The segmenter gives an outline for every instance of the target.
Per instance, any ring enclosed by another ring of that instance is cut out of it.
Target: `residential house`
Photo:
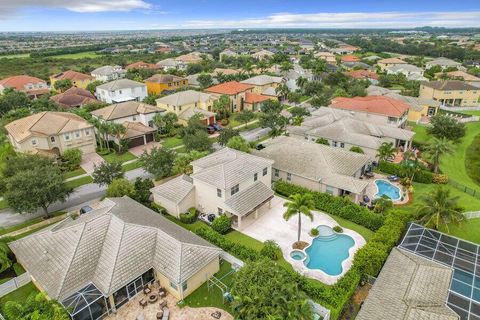
[[[372,85],[367,88],[367,94],[370,96],[387,96],[394,99],[402,101],[410,106],[408,113],[408,121],[417,122],[415,123],[424,122],[429,122],[429,118],[430,118],[437,114],[441,103],[430,98],[426,98],[406,96],[401,95],[389,89]]]
[[[101,101],[108,103],[116,103],[134,100],[137,101],[143,101],[147,96],[147,86],[143,83],[142,83],[127,79],[119,79],[97,86],[96,89],[96,97]]]
[[[168,58],[157,62],[156,66],[157,65],[160,69],[167,72],[170,69],[180,70],[181,71],[186,69],[187,66],[188,65],[180,61],[178,61],[172,58]]]
[[[219,97],[222,95],[226,95],[230,98],[231,104],[230,103],[231,112],[237,112],[243,110],[245,107],[244,103],[246,98],[245,96],[247,92],[252,93],[255,87],[254,85],[247,84],[234,81],[231,81],[223,83],[205,89],[205,92],[212,94],[217,97]]]
[[[230,49],[226,49],[222,51],[221,51],[219,55],[219,58],[221,62],[222,62],[224,58],[234,58],[238,56],[237,52],[234,51]]]
[[[318,192],[325,192],[337,196],[351,196],[354,201],[358,203],[362,200],[369,182],[359,178],[365,173],[371,162],[371,158],[367,155],[361,154],[308,141],[299,140],[292,137],[282,136],[265,143],[265,148],[259,151],[255,150],[252,154],[268,159],[273,160],[273,181],[283,180],[309,189]]]
[[[159,95],[163,93],[167,93],[172,92],[178,89],[184,88],[188,86],[188,80],[185,78],[173,75],[165,74],[157,74],[145,80],[146,85],[148,94],[155,95]]]
[[[159,66],[155,64],[148,63],[142,62],[144,61],[141,61],[137,62],[127,65],[125,69],[127,70],[144,69],[150,69],[152,70],[159,69]]]
[[[337,63],[335,55],[333,53],[326,51],[324,52],[318,52],[314,54],[314,57],[325,61],[330,64],[336,65],[335,64]]]
[[[341,62],[360,62],[361,60],[358,56],[352,55],[346,55],[341,57]]]
[[[344,69],[349,70],[355,70],[357,69],[368,70],[372,68],[370,65],[360,61],[354,62],[356,61],[352,61],[350,62],[342,62],[341,65]]]
[[[206,125],[210,125],[216,122],[215,118],[215,114],[213,111],[213,104],[217,97],[211,94],[192,90],[185,90],[187,91],[182,91],[160,98],[156,100],[157,107],[176,114],[180,124],[186,125],[189,119],[196,114],[200,114]]]
[[[89,103],[100,103],[91,92],[85,89],[75,87],[71,87],[64,92],[50,97],[50,100],[54,101],[56,104],[62,108],[67,109],[77,108]]]
[[[462,64],[453,60],[447,58],[441,57],[440,57],[427,62],[426,61],[425,69],[429,69],[435,66],[440,66],[442,70],[444,70],[450,68],[456,68],[459,70],[465,71],[465,69],[462,65]]]
[[[266,75],[258,75],[242,81],[240,82],[242,83],[255,86],[252,92],[259,94],[263,94],[265,93],[270,94],[275,93],[275,89],[283,83],[284,83],[284,79],[281,77]]]
[[[175,60],[186,65],[191,64],[199,63],[203,60],[202,57],[203,53],[202,55],[200,52],[193,52],[186,54],[176,57]],[[211,56],[210,55],[206,55],[207,58],[211,58]]]
[[[26,93],[30,98],[36,98],[42,95],[51,92],[47,84],[44,80],[26,75],[19,75],[6,78],[0,80],[0,94],[2,94],[5,89],[9,88]]]
[[[420,85],[419,98],[425,98],[432,99],[440,102],[442,105],[458,107],[480,106],[480,88],[471,85],[465,82],[457,80],[448,80],[446,81],[434,81],[423,83]]]
[[[115,312],[143,291],[146,286],[156,281],[178,300],[184,299],[219,271],[219,257],[222,251],[200,237],[170,221],[161,215],[125,196],[121,198],[106,198],[92,211],[75,219],[69,217],[55,224],[9,244],[17,259],[28,272],[38,289],[45,292],[50,298],[58,300],[70,314],[73,320],[92,320],[101,319]]]
[[[168,181],[152,189],[154,202],[163,206],[172,215],[177,217],[191,207],[195,207],[202,213],[218,215],[225,214],[232,218],[233,227],[240,230],[258,218],[269,206],[274,194],[271,187],[273,161],[232,149],[224,148],[207,156],[192,162],[193,172],[190,176],[183,175]]]
[[[385,71],[387,67],[389,67],[407,64],[408,63],[403,60],[398,58],[385,58],[387,59],[382,59],[377,61],[377,64],[381,70],[381,71]]]
[[[268,50],[263,49],[259,51],[252,54],[252,57],[257,60],[260,61],[268,59],[272,57],[273,57],[274,53]]]
[[[340,97],[334,98],[331,103],[330,107],[340,109],[346,110],[356,115],[358,119],[380,124],[387,124],[399,127],[403,127],[406,123],[409,106],[403,102],[386,96],[368,96],[366,97],[356,97],[352,98]]]
[[[368,70],[352,70],[354,71],[344,72],[344,74],[352,78],[362,80],[367,80],[371,83],[373,84],[377,84],[379,79],[379,77],[375,72]]]
[[[135,101],[128,101],[120,103],[113,104],[103,108],[95,110],[91,112],[92,116],[103,121],[123,124],[127,131],[120,137],[112,136],[109,138],[117,144],[124,140],[128,140],[128,146],[129,148],[141,145],[145,145],[149,142],[154,141],[157,130],[153,120],[156,114],[163,114],[165,110],[155,106]]]
[[[50,76],[50,81],[52,88],[54,88],[57,81],[64,80],[70,80],[72,84],[73,87],[77,87],[79,88],[86,89],[86,88],[94,79],[92,76],[71,70],[69,70]]]
[[[385,70],[387,74],[395,74],[393,75],[403,74],[406,78],[407,80],[424,81],[428,81],[428,79],[423,76],[424,70],[414,65],[408,64],[401,64],[399,65],[395,65],[386,67],[384,70]]]
[[[105,82],[107,82],[123,78],[125,76],[125,72],[122,68],[122,67],[117,65],[115,66],[104,66],[96,69],[91,72],[91,76],[95,78],[95,80]]]
[[[215,77],[221,74],[224,75],[236,75],[240,73],[241,71],[237,69],[221,68],[215,68],[211,75],[214,77]]]
[[[26,153],[38,153],[48,155],[62,155],[67,149],[79,149],[85,154],[95,152],[96,144],[95,135],[93,125],[79,116],[68,112],[62,112],[44,111],[11,122],[4,126],[11,144],[17,152]]]
[[[446,73],[446,74],[449,79],[458,80],[462,80],[468,84],[480,88],[480,78],[470,74],[464,71],[451,71]],[[434,75],[438,78],[440,77],[444,74],[443,73],[439,73]]]
[[[396,147],[407,149],[411,147],[414,132],[386,124],[380,124],[371,122],[367,119],[359,119],[349,111],[331,108],[322,108],[313,111],[309,117],[305,118],[300,126],[287,126],[287,131],[291,137],[315,142],[319,139],[325,139],[330,146],[339,148],[349,150],[353,147],[359,147],[372,159],[377,158],[377,149],[384,143],[391,143]]]
[[[245,95],[244,105],[245,109],[253,111],[261,111],[262,107],[265,102],[270,100],[273,99],[278,99],[276,96],[259,94],[251,92],[246,92]]]

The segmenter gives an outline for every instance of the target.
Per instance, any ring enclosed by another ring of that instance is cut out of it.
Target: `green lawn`
[[[35,294],[39,293],[39,291],[32,282],[31,282],[26,285],[21,287],[10,293],[0,298],[0,306],[3,307],[7,301],[16,301],[20,303],[24,302],[31,294]]]
[[[169,148],[173,148],[179,146],[183,144],[183,140],[182,139],[175,136],[176,137],[171,137],[164,139],[162,143],[162,147]]]
[[[106,161],[110,163],[117,162],[124,163],[124,162],[132,160],[137,159],[133,154],[127,151],[127,152],[120,154],[113,152],[105,155],[101,155],[104,159]]]
[[[345,219],[334,215],[328,215],[333,219],[343,228],[349,229],[354,231],[358,233],[367,241],[374,235],[374,232],[364,227]]]
[[[424,144],[428,142],[429,136],[427,133],[426,128],[426,126],[421,125],[413,123],[414,122],[409,122],[408,125],[412,127],[412,129],[415,133],[413,140],[415,142],[417,142],[421,144]]]
[[[185,304],[186,305],[193,308],[204,307],[214,307],[219,308],[231,313],[231,308],[228,302],[223,305],[222,292],[218,287],[214,286],[208,289],[208,282],[206,282],[191,294],[184,300]],[[224,283],[229,290],[233,282],[234,277],[232,272],[231,264],[223,260],[222,260],[220,265],[220,269],[215,275],[215,277]]]
[[[93,51],[86,51],[88,52],[84,52],[68,54],[59,55],[49,56],[49,58],[58,59],[76,59],[91,58],[95,58],[100,56],[102,56],[95,53],[97,52]]]
[[[4,55],[0,56],[0,59],[7,58],[5,59],[20,58],[26,58],[30,57],[30,54],[28,53],[20,53],[22,54],[18,54]]]
[[[66,182],[66,185],[74,189],[86,184],[92,183],[93,182],[93,178],[90,176],[86,176],[78,179],[76,179],[69,181]]]
[[[142,161],[139,160],[123,165],[122,168],[124,172],[130,171],[138,168],[142,167]]]
[[[461,113],[466,114],[477,116],[480,116],[480,110],[470,110],[468,111],[461,111]]]
[[[235,242],[246,246],[254,249],[260,251],[263,247],[264,246],[262,242],[251,237],[238,231],[234,230],[231,231],[225,235],[226,238]]]
[[[72,171],[66,172],[64,174],[64,178],[66,179],[74,177],[85,174],[86,173],[84,169],[80,168],[77,169]]]
[[[41,222],[44,220],[43,217],[36,217],[38,218],[31,219],[15,226],[10,227],[6,228],[0,227],[0,235],[2,235],[19,230],[30,226]],[[51,215],[55,217],[66,213],[63,211],[58,211],[51,214]]]
[[[8,202],[7,204],[6,200],[0,200],[0,210],[8,208]]]

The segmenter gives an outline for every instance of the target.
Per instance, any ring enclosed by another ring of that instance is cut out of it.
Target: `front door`
[[[127,290],[129,299],[133,298],[134,296],[143,290],[143,282],[141,276],[134,281],[127,285]]]

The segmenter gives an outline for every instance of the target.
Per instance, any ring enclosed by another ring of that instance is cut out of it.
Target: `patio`
[[[343,269],[342,274],[335,276],[331,276],[319,270],[309,269],[304,266],[302,262],[292,259],[290,253],[292,250],[292,244],[297,241],[298,217],[293,217],[288,221],[284,221],[283,214],[285,211],[284,204],[288,200],[275,196],[271,201],[271,208],[256,220],[242,230],[242,232],[260,241],[272,240],[276,241],[282,250],[284,258],[300,273],[308,277],[314,278],[327,284],[334,284],[351,267],[355,252],[367,242],[361,235],[354,231],[344,228],[343,233],[352,237],[355,242],[354,246],[350,249],[348,258],[342,263]],[[309,233],[311,229],[320,225],[327,225],[331,227],[339,225],[333,218],[319,211],[313,211],[313,222],[303,215],[302,220],[302,227],[301,240],[306,242],[311,243],[313,238]]]

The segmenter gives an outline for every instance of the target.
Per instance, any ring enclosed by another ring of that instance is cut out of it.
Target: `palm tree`
[[[285,62],[282,62],[280,66],[280,70],[285,73],[286,73],[290,70],[293,69],[293,64],[287,61],[283,61]]]
[[[283,216],[284,219],[288,221],[293,215],[298,215],[298,241],[300,241],[301,231],[301,218],[302,214],[310,218],[313,222],[313,216],[311,210],[315,209],[314,208],[314,203],[312,195],[308,193],[303,194],[294,194],[289,196],[290,201],[283,204],[287,209]]]
[[[275,88],[275,92],[279,97],[284,98],[290,93],[290,90],[286,84],[282,84]]]
[[[297,78],[296,83],[296,84],[299,88],[303,89],[306,84],[308,81],[308,79],[304,77],[300,76],[302,77]]]
[[[380,161],[385,160],[390,157],[391,157],[395,154],[396,150],[396,149],[393,145],[393,143],[389,143],[385,142],[381,144],[377,151],[377,155],[375,156],[379,157],[379,159]]]
[[[411,150],[406,150],[403,154],[403,160],[406,161],[407,161],[415,157],[415,153]]]
[[[423,204],[419,205],[416,211],[418,221],[427,227],[433,228],[437,230],[441,227],[445,227],[448,233],[449,231],[448,223],[457,223],[463,220],[464,216],[461,209],[458,205],[458,196],[454,197],[450,197],[450,190],[442,187],[437,187],[436,189],[421,197]]]
[[[439,165],[441,156],[453,153],[453,147],[446,137],[440,138],[442,139],[435,138],[426,146],[424,151],[429,159],[433,162],[434,168],[434,172],[438,174]]]
[[[126,131],[126,127],[122,124],[118,123],[111,123],[110,126],[110,132],[108,132],[112,134],[117,138],[118,146],[118,153],[120,153],[122,147],[121,138]]]

